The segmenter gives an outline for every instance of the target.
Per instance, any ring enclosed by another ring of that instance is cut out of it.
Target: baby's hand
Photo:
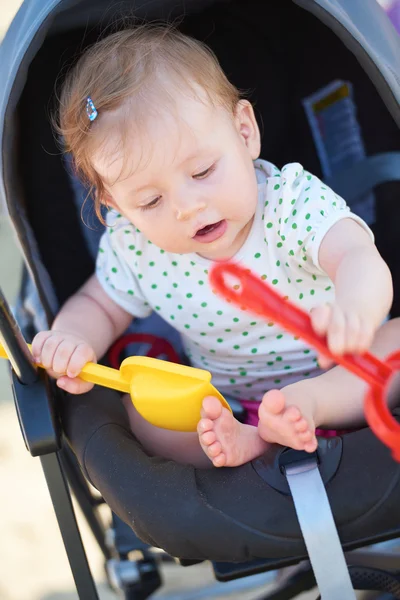
[[[85,364],[90,361],[95,362],[97,361],[94,351],[88,343],[71,334],[55,331],[43,331],[36,335],[32,343],[32,353],[34,358],[37,363],[41,363],[52,377],[56,378],[58,387],[72,394],[81,394],[87,392],[93,387],[92,383],[86,382],[81,380],[77,377]]]
[[[310,315],[312,325],[315,332],[321,335],[326,335],[329,349],[334,355],[341,355],[347,353],[353,353],[360,354],[365,352],[370,348],[377,328],[369,317],[355,310],[344,310],[337,304],[331,305],[327,304],[313,308]],[[325,368],[331,364],[331,361],[325,357],[320,356],[319,361],[320,365]]]

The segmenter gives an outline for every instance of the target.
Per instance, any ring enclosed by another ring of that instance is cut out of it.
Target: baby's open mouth
[[[208,233],[213,230],[220,225],[221,221],[219,221],[219,222],[208,225],[197,231],[196,235],[204,235]]]
[[[207,225],[197,231],[193,239],[202,243],[209,243],[214,241],[219,238],[225,233],[227,226],[226,220],[222,220],[208,225]]]

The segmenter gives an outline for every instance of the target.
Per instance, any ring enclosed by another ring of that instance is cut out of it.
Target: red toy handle
[[[391,378],[394,373],[394,369],[400,368],[400,352],[391,355],[384,363],[369,353],[358,355],[347,354],[340,356],[332,355],[327,344],[326,337],[316,334],[312,328],[310,316],[276,291],[249,270],[237,264],[231,263],[216,263],[211,270],[209,276],[212,287],[226,299],[245,309],[274,321],[285,329],[301,337],[321,353],[330,358],[370,384],[371,388],[370,393],[366,396],[365,411],[367,421],[377,437],[392,449],[395,459],[400,461],[400,426],[391,415],[384,399]],[[226,281],[227,277],[235,280],[235,286],[229,285]]]
[[[137,344],[142,343],[149,344],[149,349],[146,356],[156,358],[163,354],[165,354],[169,362],[178,363],[182,363],[179,356],[172,345],[166,340],[152,334],[142,333],[130,333],[122,336],[116,340],[109,350],[108,357],[111,367],[118,370],[120,368],[121,362],[120,356],[123,350],[130,344]]]

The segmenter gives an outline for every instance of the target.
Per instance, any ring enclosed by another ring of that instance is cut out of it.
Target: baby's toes
[[[301,420],[301,413],[299,409],[295,406],[291,406],[286,409],[286,410],[283,415],[283,418],[287,421],[294,424],[300,420]]]
[[[298,434],[298,438],[301,442],[306,443],[311,441],[314,437],[314,436],[310,430],[306,430],[306,431],[301,432]]]
[[[222,453],[222,447],[220,443],[221,442],[216,441],[206,448],[206,452],[209,457],[210,458],[214,460],[219,455]]]
[[[295,431],[299,433],[301,433],[306,431],[309,429],[309,425],[305,418],[303,417],[302,416],[294,425]]]
[[[216,435],[214,431],[206,431],[205,433],[201,434],[200,435],[200,439],[201,443],[205,446],[211,446],[216,440]]]
[[[212,462],[215,467],[221,467],[225,466],[226,462],[226,456],[222,451],[219,455],[212,459]]]
[[[213,396],[209,396],[204,398],[201,409],[201,416],[208,419],[215,420],[221,416],[222,412],[222,405],[218,398]]]
[[[213,421],[210,419],[206,418],[202,418],[198,423],[197,427],[197,431],[199,435],[202,435],[207,432],[213,430]]]
[[[318,444],[317,440],[315,436],[313,436],[312,440],[308,442],[305,442],[304,446],[304,450],[307,452],[311,453],[315,451],[317,449],[318,445]]]
[[[279,390],[271,390],[265,394],[260,405],[259,410],[259,418],[267,418],[272,415],[273,416],[279,415],[285,408],[285,399],[283,393]]]

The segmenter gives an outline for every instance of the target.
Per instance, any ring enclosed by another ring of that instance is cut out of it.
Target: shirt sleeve
[[[300,267],[314,274],[324,273],[319,263],[319,248],[324,237],[333,225],[342,219],[350,218],[357,222],[370,236],[373,242],[374,238],[372,231],[360,217],[351,212],[344,199],[339,196],[315,176],[309,173],[298,163],[292,163],[283,167],[282,171],[269,179],[267,195],[271,200],[267,205],[264,215],[268,234],[268,227],[274,227],[277,238],[277,245],[281,255],[288,262],[295,262]]]
[[[129,222],[114,211],[110,211],[106,218],[106,229],[100,241],[96,264],[96,275],[100,284],[111,299],[124,309],[135,317],[142,318],[149,316],[152,310],[142,292],[138,278],[135,273],[132,266],[125,256],[135,248],[134,241],[135,229]]]

